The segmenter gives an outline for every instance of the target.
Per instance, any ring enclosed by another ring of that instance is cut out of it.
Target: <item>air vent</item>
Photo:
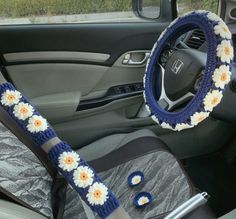
[[[201,47],[205,41],[205,37],[203,32],[201,30],[197,29],[195,30],[193,30],[193,31],[186,42],[187,46],[189,46],[191,48],[197,49]]]

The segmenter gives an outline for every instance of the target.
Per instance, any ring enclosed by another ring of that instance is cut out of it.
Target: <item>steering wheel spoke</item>
[[[165,110],[170,111],[177,108],[177,107],[181,105],[195,96],[194,95],[192,92],[189,92],[184,95],[176,100],[172,101],[167,95],[165,89],[164,83],[165,77],[165,71],[164,67],[160,64],[158,64],[161,70],[160,69],[161,79],[161,93],[158,101],[157,102],[160,107],[161,108]]]

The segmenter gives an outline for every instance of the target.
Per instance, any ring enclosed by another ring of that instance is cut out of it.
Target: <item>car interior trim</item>
[[[62,51],[42,51],[38,52],[23,52],[11,53],[7,53],[3,55],[4,59],[8,62],[17,62],[38,61],[49,61],[53,60],[62,61],[72,61],[70,60],[77,61],[86,61],[97,62],[101,62],[101,63],[106,61],[110,58],[110,54],[100,53],[86,52],[82,52]]]

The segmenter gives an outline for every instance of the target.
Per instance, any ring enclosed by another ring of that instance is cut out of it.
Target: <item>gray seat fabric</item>
[[[1,189],[9,193],[9,192],[19,199],[23,204],[35,209],[36,211],[41,213],[48,217],[52,217],[52,213],[51,200],[50,192],[52,184],[52,180],[46,169],[38,159],[22,142],[18,140],[16,136],[11,133],[5,126],[0,123],[0,146],[1,150],[0,157],[0,185]]]
[[[190,198],[193,194],[188,181],[185,175],[173,155],[165,151],[157,151],[137,158],[125,163],[106,171],[99,173],[100,176],[108,186],[117,196],[122,206],[129,214],[131,218],[142,219],[146,219],[169,212]],[[68,188],[67,199],[64,217],[70,219],[84,219],[86,216],[79,198],[76,192],[70,188]],[[153,196],[154,200],[152,204],[143,210],[138,210],[133,206],[132,201],[135,195],[139,191],[149,191]],[[127,184],[127,176],[131,173],[138,170],[143,172],[146,178],[146,183],[136,189],[131,189]]]
[[[117,196],[123,206],[132,218],[143,219],[150,218],[167,213],[191,197],[192,193],[191,187],[187,178],[174,156],[169,151],[157,146],[157,150],[152,150],[147,153],[132,157],[132,151],[137,151],[136,149],[145,148],[149,146],[145,144],[147,137],[157,139],[151,131],[147,130],[142,130],[127,134],[118,134],[109,136],[99,140],[79,150],[80,155],[90,161],[97,160],[102,160],[127,146],[132,147],[127,153],[131,155],[130,159],[120,163],[120,164],[99,172],[101,177],[107,185]],[[0,186],[13,194],[23,202],[29,205],[37,211],[48,218],[52,218],[51,194],[52,180],[46,169],[32,152],[9,131],[2,125],[0,125],[0,141],[1,147],[0,162]],[[67,197],[64,215],[63,219],[85,219],[86,215],[78,194],[68,186]],[[143,210],[137,210],[132,204],[132,200],[136,193],[141,190],[150,192],[153,196],[154,200],[152,204]],[[136,189],[130,189],[127,184],[126,180],[128,175],[132,172],[138,170],[144,173],[146,182]],[[116,158],[122,162],[123,158],[122,154]],[[137,143],[141,141],[142,139],[142,143]]]
[[[121,164],[107,170],[99,173],[100,176],[108,186],[116,195],[120,201],[122,206],[129,214],[133,218],[145,219],[168,213],[188,199],[193,195],[192,188],[184,172],[175,158],[169,151],[157,146],[157,150],[151,150],[147,153],[132,157],[132,151],[138,151],[142,147],[147,147],[145,144],[146,140],[141,137],[149,137],[154,138],[155,135],[149,130],[142,130],[129,134],[118,134],[120,135],[109,136],[99,140],[99,144],[91,144],[78,152],[87,158],[85,159],[92,160],[100,158],[101,161],[104,157],[104,163],[111,152],[110,146],[112,145],[113,153],[114,154],[124,147],[135,147],[126,150],[130,155],[130,161],[121,162]],[[66,218],[79,219],[86,218],[86,214],[84,210],[78,195],[70,188],[68,188],[66,206],[64,216]],[[133,206],[132,201],[135,195],[139,191],[149,191],[153,196],[154,200],[152,204],[143,210],[138,210]],[[142,171],[145,176],[145,183],[136,189],[131,189],[127,183],[127,176],[134,171]],[[126,158],[123,156],[116,156],[122,160]],[[104,156],[101,155],[101,147],[104,152]]]
[[[3,219],[47,219],[46,217],[33,211],[26,208],[13,203],[2,200],[0,200],[0,218]]]
[[[156,137],[156,135],[151,131],[147,129],[143,129],[127,134],[116,134],[105,137],[98,140],[86,146],[79,150],[78,151],[78,152],[81,156],[82,157],[88,161],[94,160],[104,156],[115,150],[116,150],[133,140],[141,137],[145,137],[149,136],[152,137]]]

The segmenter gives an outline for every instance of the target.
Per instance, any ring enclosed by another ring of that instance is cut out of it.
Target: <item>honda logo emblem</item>
[[[183,66],[184,66],[184,64],[181,60],[177,59],[177,61],[176,59],[171,68],[171,69],[174,74],[178,74]]]

